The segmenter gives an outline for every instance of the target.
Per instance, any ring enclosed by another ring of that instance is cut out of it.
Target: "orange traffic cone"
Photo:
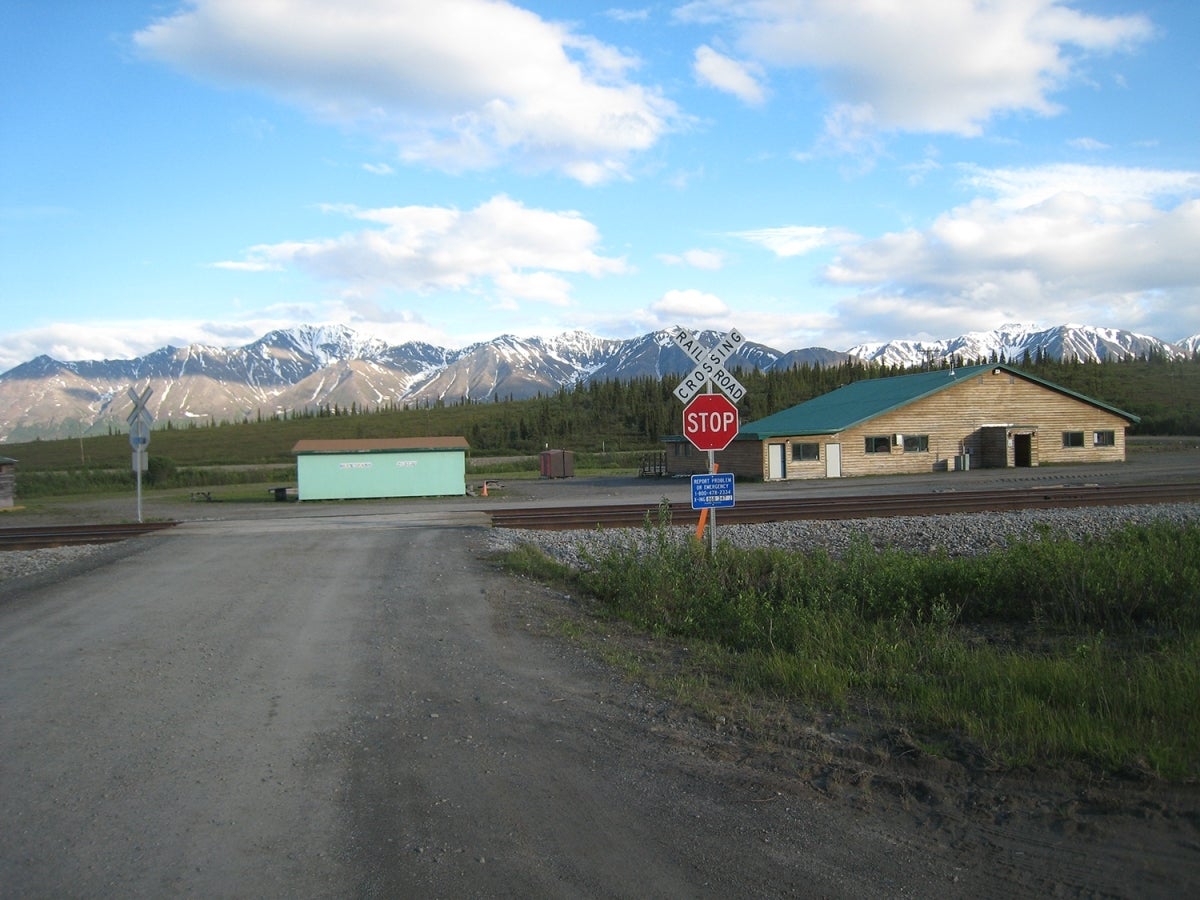
[[[482,496],[487,498],[488,494],[488,485],[485,479],[482,486]]]

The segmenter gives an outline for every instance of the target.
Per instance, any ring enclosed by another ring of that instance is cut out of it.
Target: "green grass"
[[[143,490],[148,493],[182,489],[203,490],[230,485],[294,484],[296,480],[295,466],[227,467],[200,467],[178,468],[161,457],[151,457],[149,470],[142,475]],[[136,476],[131,467],[123,469],[69,469],[58,471],[18,472],[17,499],[22,502],[44,498],[83,497],[131,492],[136,490]]]
[[[648,533],[572,572],[538,559],[536,549],[515,550],[508,563],[529,576],[556,579],[593,598],[603,615],[630,623],[651,636],[708,648],[709,669],[688,674],[692,689],[673,685],[673,696],[704,695],[704,685],[721,685],[747,701],[757,697],[788,701],[850,717],[867,709],[900,723],[933,752],[977,754],[1006,766],[1076,767],[1108,773],[1140,773],[1176,782],[1200,777],[1200,728],[1196,727],[1195,701],[1200,688],[1200,527],[1144,526],[1080,544],[1050,534],[985,556],[958,558],[878,551],[861,542],[840,559],[767,549],[743,550],[721,544],[713,555],[693,539],[680,540],[660,525],[647,525]],[[637,549],[649,537],[650,551]]]

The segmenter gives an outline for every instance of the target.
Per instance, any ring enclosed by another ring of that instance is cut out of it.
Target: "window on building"
[[[929,439],[928,435],[909,435],[905,434],[903,438],[903,448],[904,452],[928,452],[929,448]]]
[[[889,435],[865,436],[865,452],[869,454],[876,453],[890,453],[891,440]]]
[[[793,461],[818,461],[820,458],[820,444],[815,442],[792,443],[792,457]]]
[[[1111,430],[1094,431],[1094,446],[1101,447],[1110,447],[1115,446],[1115,432]]]
[[[1065,448],[1084,447],[1084,434],[1081,430],[1074,432],[1062,432],[1062,446]]]

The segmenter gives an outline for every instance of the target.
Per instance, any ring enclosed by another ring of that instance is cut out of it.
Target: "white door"
[[[785,478],[785,458],[786,444],[768,444],[768,479],[781,479]]]
[[[826,465],[826,477],[841,477],[840,445],[841,444],[831,443],[825,445]]]

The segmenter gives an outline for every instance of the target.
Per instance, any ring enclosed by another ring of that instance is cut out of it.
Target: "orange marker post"
[[[708,518],[709,507],[701,508],[696,535],[696,541],[702,541]],[[711,473],[716,474],[720,465],[714,462],[711,467]]]

